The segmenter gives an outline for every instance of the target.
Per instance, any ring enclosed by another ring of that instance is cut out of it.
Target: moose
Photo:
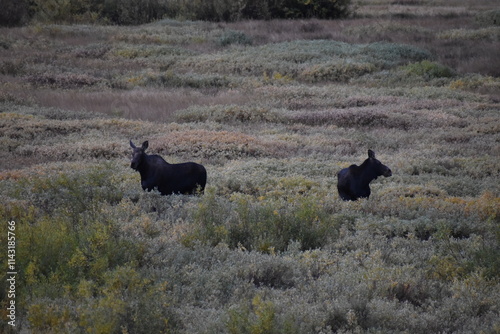
[[[375,157],[375,152],[371,150],[368,150],[368,158],[359,166],[354,164],[341,170],[338,174],[338,179],[337,188],[340,196],[345,202],[350,200],[355,201],[361,198],[369,198],[371,191],[369,185],[371,181],[375,180],[378,176],[391,177],[392,173],[391,169],[384,165],[378,160]]]
[[[150,191],[156,188],[162,195],[179,194],[195,194],[198,192],[203,193],[206,184],[207,174],[205,167],[199,164],[192,162],[173,164],[167,163],[163,158],[158,155],[151,155],[144,153],[150,144],[145,140],[139,148],[130,139],[130,145],[133,150],[130,167],[140,173],[141,179],[141,185],[144,191]]]

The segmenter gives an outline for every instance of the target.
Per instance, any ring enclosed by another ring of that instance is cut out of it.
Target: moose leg
[[[338,191],[341,198],[341,199],[345,201],[352,200],[352,199],[349,193],[345,191],[344,190],[342,187],[338,187]]]
[[[141,181],[141,185],[143,190],[148,192],[154,189],[154,184],[153,186],[152,182],[145,181]]]

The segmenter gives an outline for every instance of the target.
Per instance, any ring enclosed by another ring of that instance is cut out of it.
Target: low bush
[[[455,75],[452,69],[446,66],[445,66],[426,60],[420,62],[407,65],[405,69],[408,74],[414,75],[421,76],[428,80],[438,78],[442,78],[451,77]]]
[[[114,333],[124,331],[139,333],[166,332],[175,326],[175,316],[169,305],[170,300],[164,296],[165,288],[163,284],[155,284],[149,278],[145,278],[131,266],[122,266],[104,272],[101,281],[82,279],[72,294],[72,300],[35,298],[28,309],[28,319],[32,328],[40,332],[46,332],[63,331],[69,327],[74,331],[87,332]],[[79,304],[74,303],[79,300]]]
[[[426,51],[412,46],[386,43],[376,43],[365,45],[356,45],[326,40],[319,40],[305,41],[301,40],[240,49],[229,49],[224,52],[216,54],[208,54],[198,57],[190,57],[180,62],[180,68],[194,70],[204,73],[219,73],[249,76],[260,76],[264,73],[278,73],[291,79],[301,79],[311,82],[322,82],[330,80],[343,82],[383,68],[388,68],[429,58],[430,54]]]
[[[474,30],[466,29],[454,29],[442,32],[437,35],[438,38],[448,40],[460,41],[467,40],[478,41],[483,40],[491,42],[498,42],[500,39],[500,27],[493,26],[493,27],[482,28]]]
[[[213,191],[201,202],[195,217],[197,227],[193,234],[184,237],[184,244],[189,245],[198,240],[213,246],[223,243],[234,249],[240,247],[250,250],[256,250],[271,253],[277,251],[285,251],[289,246],[291,242],[298,242],[303,250],[320,248],[338,235],[338,222],[327,214],[325,210],[311,199],[299,199],[285,203],[279,203],[280,201],[262,199],[259,203],[253,203],[245,196],[236,196],[230,201],[218,199]],[[228,216],[227,212],[234,212]]]
[[[75,56],[79,58],[83,58],[100,59],[104,57],[111,49],[110,45],[95,44],[79,48],[74,51]]]
[[[221,131],[197,130],[191,131],[171,131],[167,136],[158,136],[156,141],[158,149],[165,154],[182,155],[188,152],[191,157],[214,158],[224,158],[229,159],[237,157],[251,157],[274,156],[279,156],[286,152],[286,144],[279,142],[267,141],[263,138],[259,138],[239,132]]]
[[[216,75],[180,75],[176,74],[171,71],[167,71],[166,73],[158,74],[148,74],[142,81],[141,85],[148,87],[171,87],[178,88],[185,87],[199,89],[215,89],[226,88],[231,85],[231,80],[224,76]]]
[[[120,317],[137,313],[139,309],[127,311],[118,304],[126,305],[127,293],[135,289],[122,279],[140,279],[129,272],[114,280],[120,284],[108,281],[118,270],[128,270],[132,272],[142,261],[141,245],[124,238],[119,231],[120,227],[107,208],[121,200],[122,194],[112,181],[113,177],[109,168],[101,167],[82,173],[78,172],[67,174],[33,176],[10,187],[8,191],[14,199],[1,208],[0,216],[16,222],[17,260],[16,264],[19,272],[17,285],[22,299],[31,301],[27,309],[20,308],[20,316],[26,312],[32,327],[42,331],[61,329],[71,323],[74,328],[81,326],[85,321],[78,321],[95,313],[95,308],[102,308],[100,315],[109,314],[111,318],[100,318],[103,326],[114,326],[118,330],[124,323]],[[83,297],[88,298],[90,305],[82,305],[76,310],[71,301],[60,303],[56,301],[71,294],[77,300]],[[90,301],[97,291],[103,297],[94,304]],[[129,320],[127,327],[132,328],[136,320]],[[98,324],[90,319],[86,326],[93,326]],[[133,299],[144,298],[139,295],[129,296]],[[157,318],[161,325],[165,325],[161,318]],[[19,298],[19,305],[25,305]],[[74,314],[80,312],[88,314]]]
[[[455,80],[450,83],[450,88],[455,89],[468,90],[485,94],[491,94],[493,95],[500,91],[500,79],[490,76],[471,75],[464,77]]]
[[[346,82],[354,78],[354,79],[375,71],[377,66],[369,63],[352,63],[346,62],[344,63],[328,63],[320,65],[315,65],[299,74],[299,79],[304,80],[302,81],[313,83],[329,81],[338,82]]]
[[[244,33],[239,31],[230,30],[226,30],[219,38],[217,41],[217,44],[224,47],[230,45],[234,44],[245,45],[251,45],[252,43],[252,39]]]
[[[252,107],[248,106],[226,105],[221,106],[205,107],[194,107],[186,109],[176,113],[176,120],[183,122],[205,122],[210,121],[224,123],[242,122],[246,123],[251,122],[251,123],[262,122],[277,122],[280,120],[280,116],[276,113],[266,108]]]
[[[183,48],[175,46],[171,46],[143,45],[145,44],[137,45],[134,44],[127,47],[121,47],[113,49],[111,53],[115,56],[128,59],[156,58],[160,58],[175,61],[175,57],[180,57],[192,55],[193,53]],[[84,50],[90,50],[90,52],[99,52],[100,50],[105,51],[99,48],[93,49],[88,47]],[[140,42],[144,42],[145,36],[138,36],[139,39],[143,38]],[[129,42],[135,42],[134,40]],[[159,42],[162,43],[161,39]],[[81,53],[77,53],[78,55]]]
[[[229,319],[226,325],[228,332],[232,334],[255,333],[270,333],[274,334],[285,333],[290,334],[299,333],[299,329],[295,324],[292,318],[283,320],[277,317],[275,306],[272,301],[265,301],[260,295],[256,295],[252,300],[251,305],[241,305],[240,307],[229,310]]]
[[[484,11],[480,12],[475,15],[475,21],[479,23],[480,25],[485,26],[489,26],[493,25],[496,26],[500,25],[500,10],[487,10],[489,11]]]
[[[4,75],[15,76],[20,76],[24,74],[24,69],[25,65],[24,61],[20,60],[15,60],[11,61],[3,61],[0,65],[0,74]]]
[[[37,74],[29,75],[24,78],[27,82],[36,87],[47,87],[67,89],[76,89],[96,85],[103,80],[89,75],[83,74],[57,74],[45,73],[43,74]]]

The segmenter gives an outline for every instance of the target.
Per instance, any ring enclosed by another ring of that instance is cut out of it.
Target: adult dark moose
[[[359,166],[354,164],[347,168],[342,169],[338,174],[338,179],[337,188],[340,196],[344,201],[352,200],[354,201],[360,198],[369,198],[371,192],[370,190],[369,183],[377,178],[377,177],[382,175],[386,177],[392,176],[392,173],[390,169],[375,158],[375,152],[371,150],[368,150],[368,158]]]
[[[133,150],[131,162],[131,168],[139,172],[141,176],[141,183],[143,190],[152,191],[155,187],[163,195],[178,194],[195,194],[198,192],[203,193],[206,184],[207,176],[205,167],[199,164],[192,162],[173,164],[167,163],[163,158],[158,155],[149,155],[144,152],[148,147],[148,141],[143,142],[142,147],[136,147],[130,139],[130,145]]]

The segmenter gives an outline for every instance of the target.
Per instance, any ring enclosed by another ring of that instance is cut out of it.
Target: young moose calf
[[[375,154],[373,150],[368,150],[368,158],[359,166],[353,164],[350,167],[342,169],[338,174],[338,182],[337,186],[340,197],[346,201],[351,200],[355,201],[359,198],[369,198],[371,192],[370,190],[369,183],[377,178],[377,177],[382,175],[386,177],[392,176],[392,173],[390,169],[375,158]]]
[[[148,141],[144,142],[141,147],[136,147],[131,140],[130,145],[133,150],[131,164],[131,168],[139,172],[141,176],[141,183],[143,190],[152,191],[155,187],[162,195],[177,194],[175,193],[188,194],[195,194],[198,190],[202,193],[205,187],[207,176],[206,169],[202,165],[191,162],[176,164],[169,164],[161,157],[157,155],[149,155],[144,152],[148,147]]]

